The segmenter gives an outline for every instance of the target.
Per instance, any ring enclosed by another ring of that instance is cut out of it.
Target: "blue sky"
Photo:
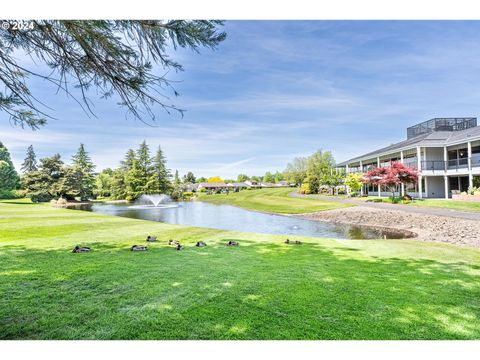
[[[75,103],[41,80],[30,80],[31,88],[55,110],[50,113],[58,120],[50,120],[47,126],[36,132],[11,126],[5,113],[0,113],[0,140],[10,149],[15,165],[19,168],[29,144],[33,144],[38,157],[44,157],[59,151],[67,162],[82,141],[99,169],[116,167],[128,148],[136,147],[144,138],[152,148],[161,145],[167,158],[168,167],[181,173],[192,171],[198,176],[236,177],[238,173],[261,175],[268,171],[282,171],[290,160],[298,156],[306,156],[318,149],[330,150],[338,162],[406,138],[407,126],[435,117],[479,116],[480,92],[480,22],[437,21],[228,21],[224,25],[228,36],[216,52],[203,48],[199,54],[183,50],[171,53],[173,58],[184,65],[185,72],[167,75],[178,82],[175,86],[181,97],[171,99],[174,104],[187,110],[184,117],[169,116],[158,107],[155,127],[149,127],[139,121],[125,119],[125,110],[117,106],[115,100],[99,100],[91,93],[97,118],[89,117]],[[25,57],[22,62],[32,64]]]

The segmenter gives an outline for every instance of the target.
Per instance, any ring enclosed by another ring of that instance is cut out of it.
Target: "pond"
[[[341,239],[377,239],[381,238],[394,239],[404,238],[406,235],[393,231],[383,231],[366,227],[338,225],[295,217],[269,214],[251,211],[228,205],[220,205],[197,201],[191,202],[174,202],[163,204],[157,207],[140,205],[98,203],[83,205],[78,205],[71,207],[73,209],[91,211],[96,213],[175,224],[218,229],[261,233],[291,235]]]

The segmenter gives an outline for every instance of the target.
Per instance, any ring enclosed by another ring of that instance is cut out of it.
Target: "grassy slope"
[[[233,205],[253,210],[287,214],[295,214],[322,211],[351,206],[353,205],[344,204],[322,200],[303,198],[292,198],[287,195],[295,190],[288,188],[281,188],[279,189],[269,189],[245,190],[237,193],[208,195],[200,193],[200,200],[215,203],[221,203]]]
[[[46,205],[19,204],[0,202],[0,338],[9,339],[260,339],[417,339],[480,338],[480,251],[447,245],[403,240],[375,241],[341,241],[304,238],[305,244],[298,246],[281,244],[282,237],[193,228],[52,208]],[[157,234],[162,241],[144,253],[131,253],[128,246],[141,243],[146,234]],[[187,248],[181,253],[166,246],[165,241],[171,237],[180,240]],[[71,254],[70,249],[77,243],[93,246],[94,251],[86,254]],[[237,248],[222,246],[229,239],[237,239],[241,245]],[[200,238],[209,244],[202,250],[191,246]]]

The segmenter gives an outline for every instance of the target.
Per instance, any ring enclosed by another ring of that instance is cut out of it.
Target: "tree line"
[[[337,171],[334,158],[330,151],[326,151],[318,150],[308,157],[298,157],[288,164],[284,172],[285,179],[289,182],[301,187],[301,191],[305,193],[319,193],[323,185],[331,189],[333,189],[344,184],[345,174],[346,173]]]

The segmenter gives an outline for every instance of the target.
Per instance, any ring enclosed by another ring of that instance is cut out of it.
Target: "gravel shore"
[[[453,218],[453,217],[416,214],[404,211],[377,209],[364,206],[353,207],[319,212],[311,214],[301,215],[306,218],[340,224],[363,225],[367,226],[380,227],[402,230],[407,230],[417,234],[416,240],[426,241],[443,242],[461,245],[471,246],[480,248],[480,222],[473,220]]]

